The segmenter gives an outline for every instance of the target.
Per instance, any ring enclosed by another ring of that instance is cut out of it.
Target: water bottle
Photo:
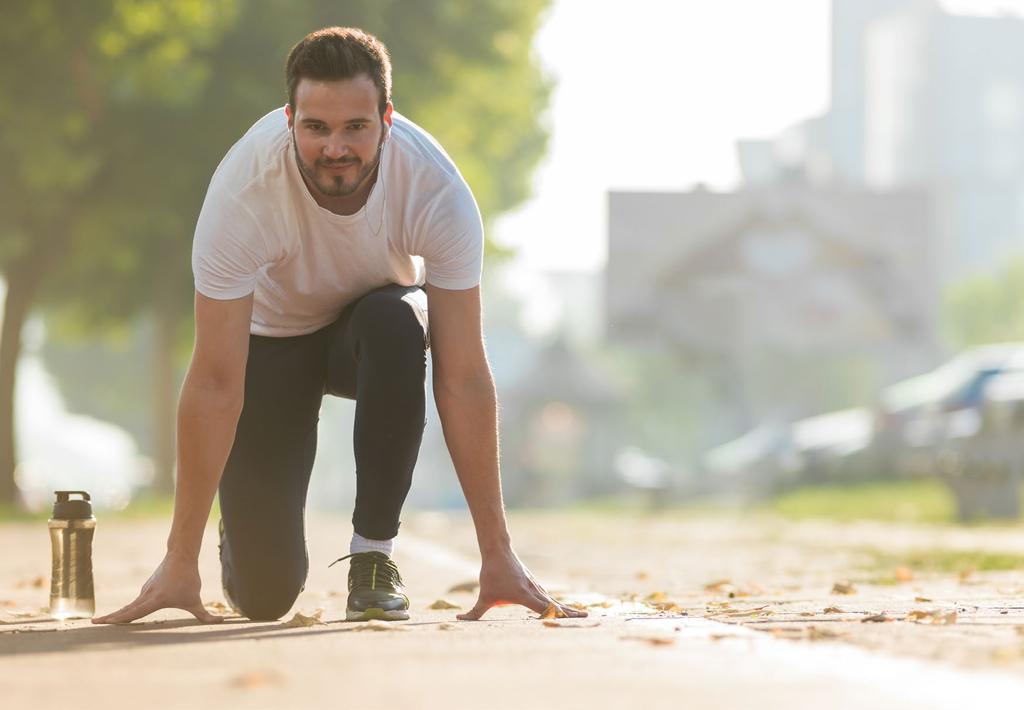
[[[54,619],[91,618],[95,612],[95,603],[92,566],[92,544],[96,523],[88,493],[83,491],[57,491],[52,517],[48,522],[52,547],[52,569],[50,603],[50,614]],[[82,499],[70,498],[77,495]]]

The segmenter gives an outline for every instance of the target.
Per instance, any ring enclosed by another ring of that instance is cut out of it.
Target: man
[[[284,616],[303,587],[308,569],[303,517],[308,482],[315,453],[319,406],[324,393],[356,399],[355,438],[357,488],[350,556],[347,619],[407,619],[409,605],[392,552],[424,425],[426,352],[432,353],[435,398],[447,443],[476,528],[482,561],[478,602],[462,619],[478,619],[493,605],[513,603],[541,612],[552,604],[569,616],[585,615],[552,600],[513,553],[504,515],[499,480],[495,389],[483,347],[479,290],[483,235],[477,204],[452,161],[426,132],[392,110],[390,57],[377,39],[357,29],[333,27],[309,34],[290,51],[286,67],[288,104],[257,122],[229,151],[214,174],[198,222],[194,245],[196,340],[178,409],[178,473],[174,514],[165,558],[132,603],[94,623],[127,623],[162,608],[182,608],[204,622],[222,621],[202,606],[197,562],[205,523],[219,485],[222,580],[226,598],[240,614],[266,621]]]

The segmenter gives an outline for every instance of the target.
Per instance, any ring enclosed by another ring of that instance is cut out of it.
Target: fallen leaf
[[[815,612],[811,611],[806,611],[808,612],[801,612],[799,615],[802,617],[813,617],[818,615]]]
[[[439,630],[446,631],[454,630],[458,628],[457,624],[449,622],[443,622],[438,626]]]
[[[734,591],[735,587],[729,579],[720,579],[704,585],[704,591],[712,593],[724,593]]]
[[[915,602],[924,603],[929,603],[933,601],[931,598],[929,598],[921,596],[916,596],[914,600]]]
[[[660,591],[656,591],[645,597],[645,601],[648,602],[658,603],[667,601],[667,596],[664,592]]]
[[[837,606],[829,606],[824,609],[822,613],[828,614],[832,614],[847,613],[845,610]]]
[[[237,616],[237,613],[227,605],[220,601],[213,601],[203,604],[205,608],[212,613],[228,616]]]
[[[958,578],[961,583],[966,582],[974,575],[975,571],[973,568],[966,568],[961,570],[958,574]]]
[[[352,627],[352,631],[367,631],[390,632],[406,632],[410,630],[404,626],[383,620],[373,619]]]
[[[460,606],[444,599],[438,599],[426,608],[433,610],[437,610],[456,609],[462,608]]]
[[[729,609],[734,608],[730,602],[720,601],[711,601],[706,604],[706,606],[709,610],[714,609]]]
[[[867,616],[861,619],[861,623],[879,623],[890,622],[894,620],[893,618],[889,617],[883,612],[881,613],[875,614]]]
[[[848,581],[841,581],[835,583],[832,589],[832,594],[851,595],[856,593],[856,589],[852,583]]]
[[[13,600],[0,600],[0,606],[8,607],[12,607],[17,606],[17,602]]]
[[[713,641],[720,641],[724,639],[731,638],[739,638],[739,635],[735,634],[721,633],[713,633],[709,635],[709,639]]]
[[[568,615],[555,604],[550,604],[538,618],[543,619],[565,618]]]
[[[675,643],[676,641],[675,637],[659,636],[631,635],[619,637],[623,640],[635,640],[645,642],[651,645],[658,646],[667,646]]]
[[[807,638],[812,641],[827,640],[841,638],[845,635],[830,629],[826,629],[815,626],[810,626],[807,630]]]
[[[901,566],[896,568],[894,571],[894,576],[897,581],[903,583],[912,581],[914,578],[913,572],[909,568]]]
[[[479,582],[476,580],[471,580],[453,586],[449,588],[448,593],[471,593],[476,591],[479,587]]]
[[[271,686],[278,686],[284,684],[284,677],[276,671],[270,670],[257,670],[243,673],[230,679],[230,686],[244,689]]]
[[[948,625],[956,623],[958,615],[956,610],[948,611],[944,611],[940,609],[935,609],[931,610],[913,610],[906,615],[906,620],[918,623],[925,623],[935,625]]]
[[[1018,660],[1021,654],[1019,649],[1015,647],[1001,647],[992,651],[992,659],[999,662],[1010,662]]]
[[[680,613],[684,611],[676,602],[664,602],[662,603],[657,603],[651,604],[652,607],[662,612],[675,613]]]
[[[308,616],[298,612],[288,621],[281,624],[282,627],[309,627],[317,625],[325,625],[325,622],[321,620],[323,609],[318,609]]]
[[[48,612],[21,610],[5,610],[5,613],[15,618],[31,618],[45,616]]]
[[[641,581],[649,579],[649,574],[645,571],[638,571],[635,575],[636,579]]]

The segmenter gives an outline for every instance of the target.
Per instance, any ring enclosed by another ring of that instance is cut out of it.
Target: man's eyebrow
[[[314,123],[328,125],[327,121],[313,117],[303,117],[299,122],[303,124],[307,124]],[[371,119],[363,117],[358,117],[345,120],[343,124],[363,123],[367,123],[371,122]]]

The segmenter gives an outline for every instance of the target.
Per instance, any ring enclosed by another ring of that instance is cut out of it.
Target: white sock
[[[350,544],[350,553],[353,554],[374,551],[383,552],[392,558],[396,538],[392,538],[387,540],[377,540],[366,538],[354,532]]]

